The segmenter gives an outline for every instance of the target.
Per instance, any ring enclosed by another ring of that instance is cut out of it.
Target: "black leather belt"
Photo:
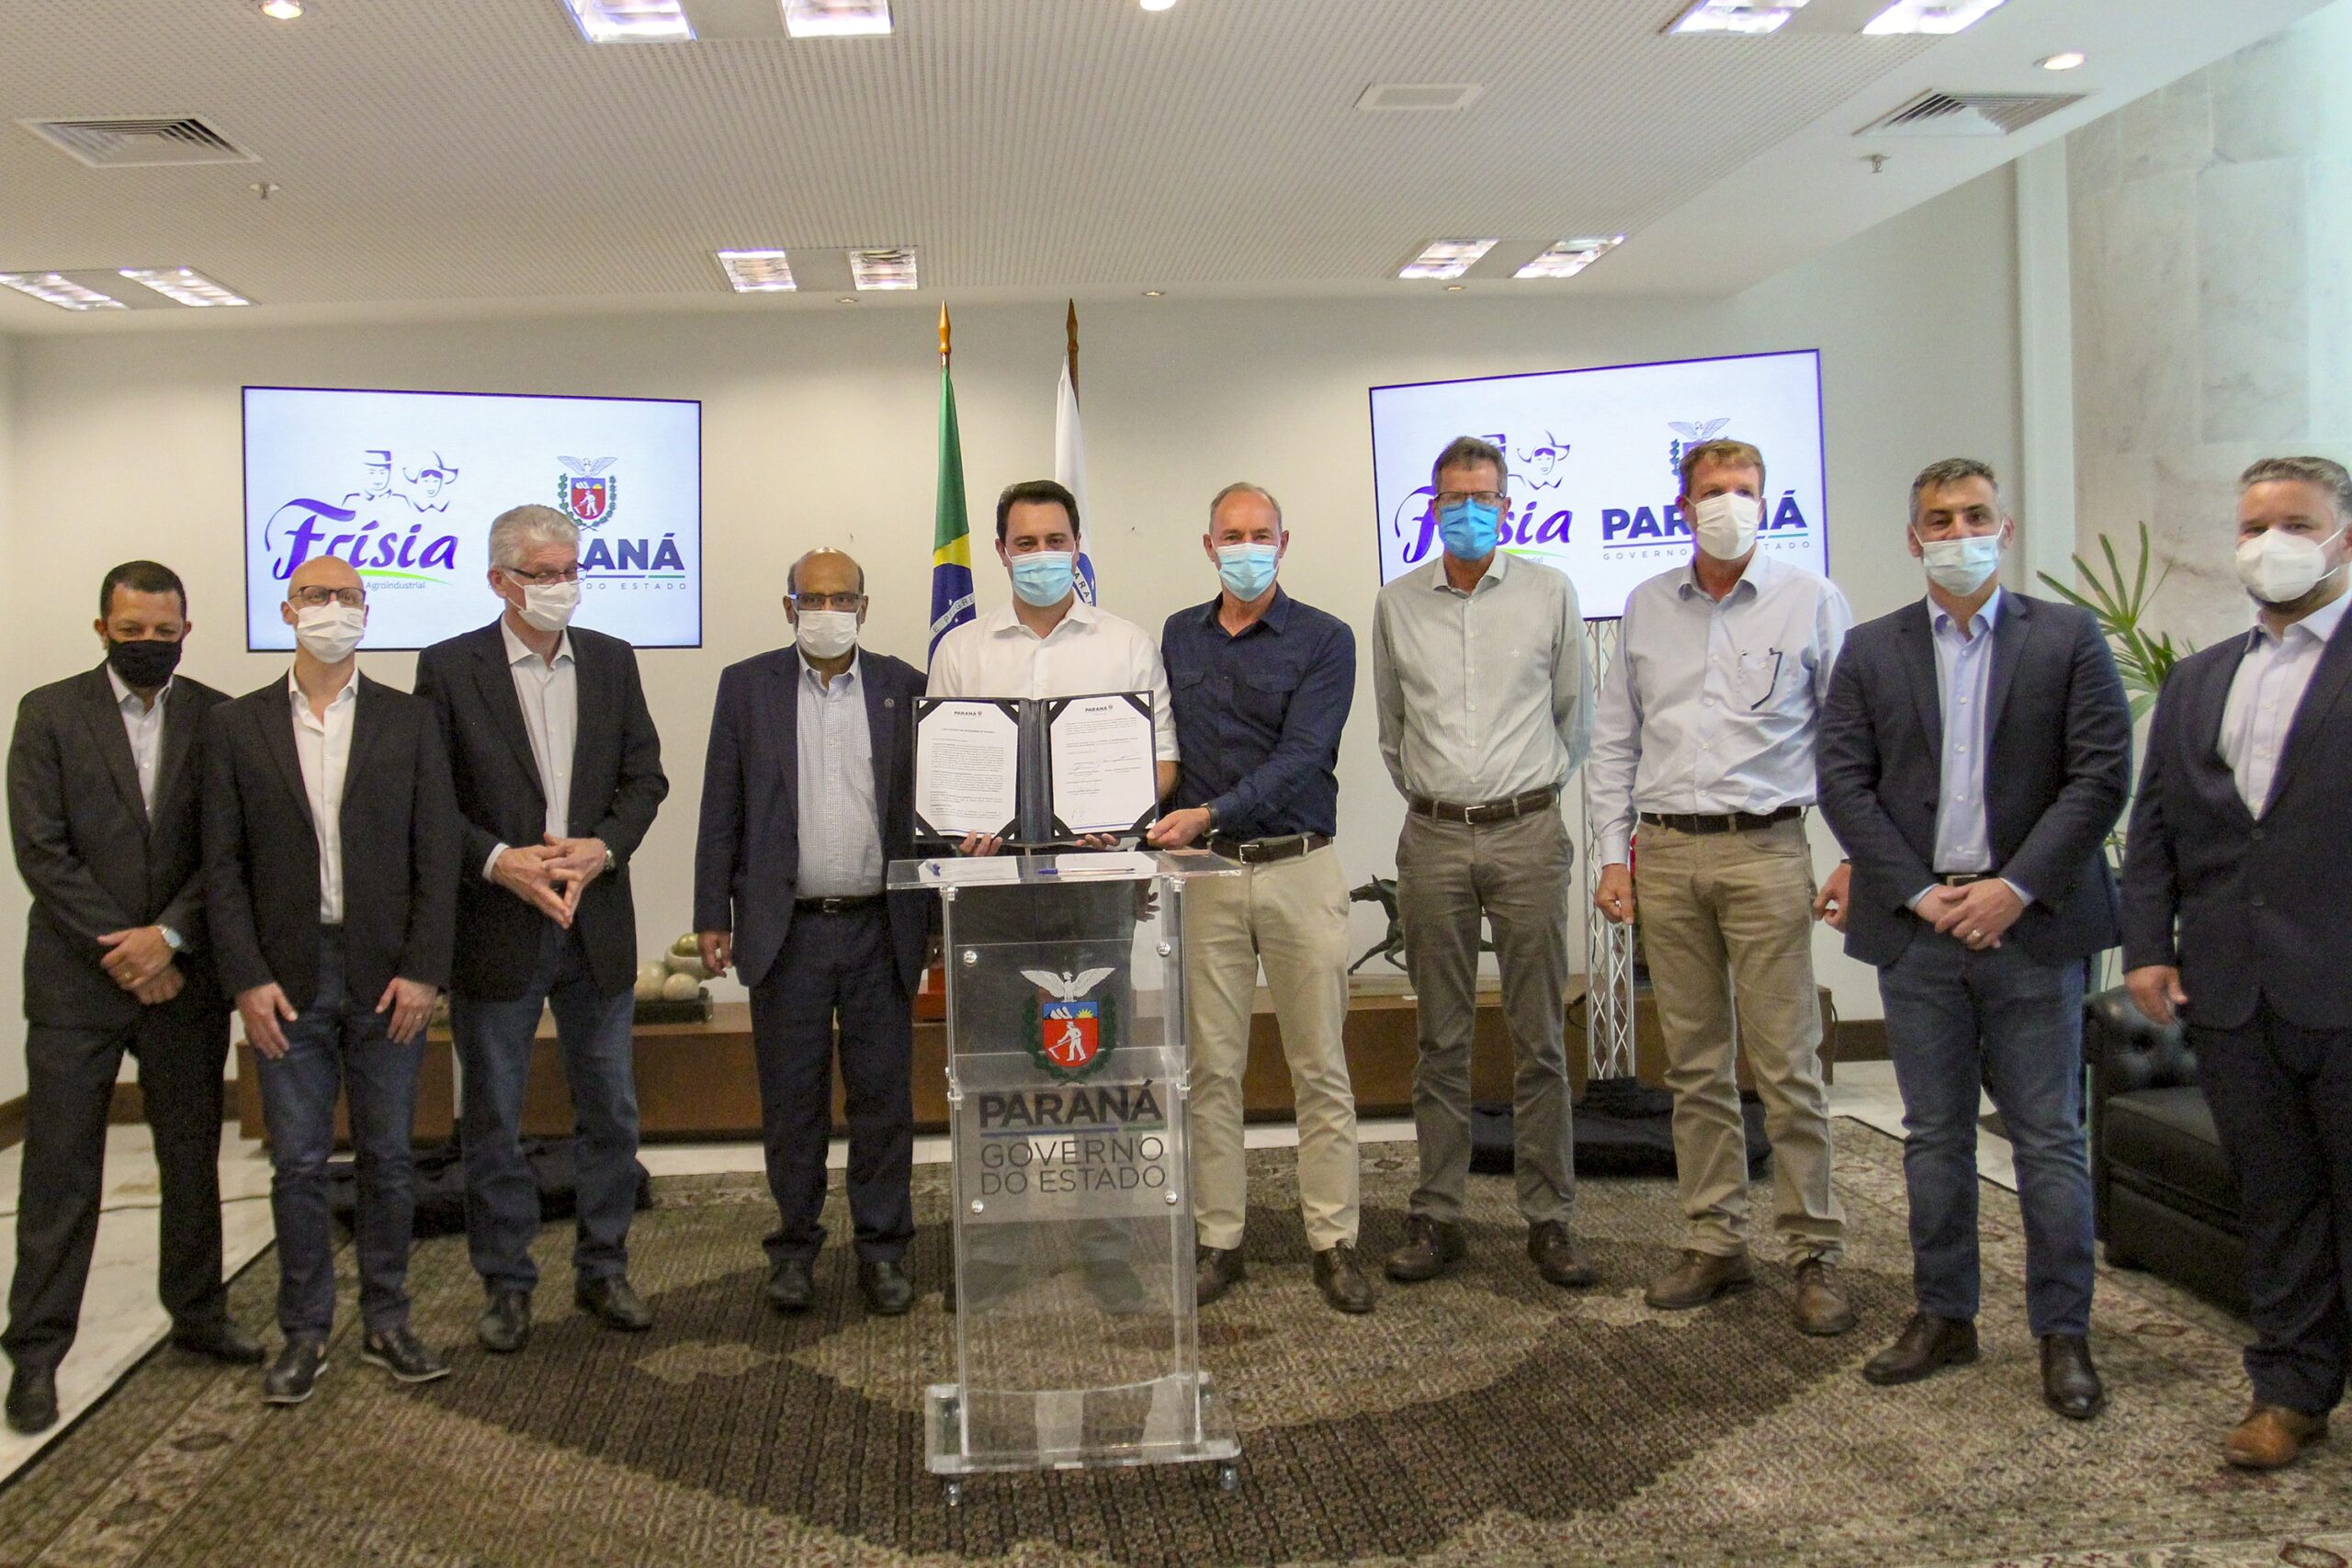
[[[1804,807],[1787,806],[1768,813],[1679,814],[1641,812],[1638,817],[1641,823],[1666,827],[1683,833],[1702,835],[1762,829],[1803,817]]]
[[[1213,836],[1206,846],[1215,854],[1247,864],[1263,864],[1298,858],[1327,846],[1332,841],[1329,834],[1306,833],[1245,840]]]
[[[857,897],[832,897],[796,898],[795,911],[806,913],[842,914],[880,908],[886,903],[884,895],[877,894]]]
[[[1965,872],[1962,873],[1935,873],[1937,884],[1951,887],[1960,887],[1984,881],[1996,879],[1996,874],[1989,872]]]
[[[1510,820],[1555,807],[1561,792],[1557,786],[1549,786],[1510,797],[1470,805],[1447,802],[1419,795],[1408,796],[1410,811],[1436,821],[1467,825],[1482,825]]]

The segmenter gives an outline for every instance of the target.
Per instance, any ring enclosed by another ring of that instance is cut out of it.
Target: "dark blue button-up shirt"
[[[1355,652],[1352,628],[1337,617],[1296,602],[1278,588],[1265,614],[1237,637],[1228,635],[1218,622],[1219,599],[1176,613],[1164,625],[1162,646],[1182,763],[1175,807],[1211,807],[1216,833],[1247,839],[1337,831],[1337,750],[1354,691]]]

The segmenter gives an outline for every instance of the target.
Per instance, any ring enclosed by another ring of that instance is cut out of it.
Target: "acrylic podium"
[[[1238,874],[1235,864],[1206,854],[1102,852],[895,862],[890,887],[934,891],[943,902],[954,1233],[956,1381],[926,1391],[926,1464],[959,1502],[965,1477],[992,1472],[1176,1462],[1216,1462],[1225,1485],[1237,1483],[1239,1448],[1232,1415],[1199,1364],[1195,1319],[1193,1216],[1187,1166],[1189,1076],[1183,1008],[1183,888],[1195,877]]]

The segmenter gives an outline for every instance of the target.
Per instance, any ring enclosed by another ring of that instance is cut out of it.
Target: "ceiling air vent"
[[[194,117],[151,117],[18,121],[26,128],[89,167],[105,168],[254,162],[258,156],[243,149],[209,125]]]
[[[2030,95],[1970,94],[1928,90],[1890,114],[1862,128],[1856,135],[1915,137],[2000,137],[2009,135],[2049,115],[2080,102],[2085,95],[2052,94]]]
[[[1482,84],[1377,84],[1368,86],[1354,104],[1359,110],[1387,112],[1447,112],[1464,109],[1483,93]]]

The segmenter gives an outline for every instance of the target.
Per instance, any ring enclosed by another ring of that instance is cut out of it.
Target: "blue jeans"
[[[2045,965],[2013,941],[1979,953],[1931,930],[1922,930],[1896,963],[1879,971],[1891,1054],[1905,1107],[1905,1163],[1917,1309],[1939,1317],[1972,1321],[1979,1311],[1976,1141],[1980,1086],[1989,1092],[2013,1146],[2025,1235],[2028,1313],[2033,1336],[2086,1335],[2094,1278],[2093,1201],[2082,1114],[2082,963]]]
[[[277,1060],[257,1055],[259,1080],[274,1166],[271,1199],[280,1273],[277,1319],[286,1338],[324,1338],[332,1327],[335,1291],[333,1232],[325,1171],[334,1145],[337,1091],[346,1091],[357,1179],[356,1250],[361,1321],[370,1335],[404,1326],[411,1304],[406,1281],[413,1214],[411,1140],[423,1040],[396,1044],[385,1033],[390,1014],[373,1011],[374,999],[347,994],[340,928],[322,931],[318,983],[312,1003],[283,1029],[289,1049]]]
[[[551,1004],[577,1130],[575,1274],[582,1282],[625,1275],[628,1233],[638,1192],[639,1112],[633,1073],[633,994],[627,989],[609,997],[597,989],[579,937],[549,922],[545,925],[537,965],[522,997],[491,1002],[455,993],[450,1015],[462,1076],[461,1134],[467,1193],[467,1225],[470,1262],[491,1292],[532,1292],[538,1271],[528,1249],[541,1222],[537,1182],[520,1147],[520,1125],[526,1085],[542,1010]]]

